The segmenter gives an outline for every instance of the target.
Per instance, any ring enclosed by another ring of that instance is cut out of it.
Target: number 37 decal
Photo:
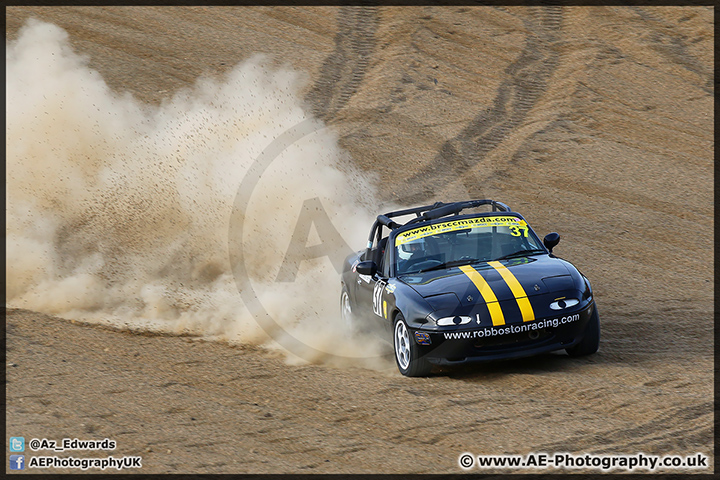
[[[523,226],[510,226],[509,228],[511,232],[511,235],[516,236],[521,236],[528,237],[528,229],[527,225]]]
[[[382,300],[382,293],[387,283],[379,279],[374,286],[373,295],[373,312],[377,315],[383,317]]]

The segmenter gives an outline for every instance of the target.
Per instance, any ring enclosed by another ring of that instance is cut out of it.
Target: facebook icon
[[[10,469],[13,470],[24,470],[24,455],[10,455]]]

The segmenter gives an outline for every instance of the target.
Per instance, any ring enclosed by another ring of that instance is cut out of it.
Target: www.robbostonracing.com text
[[[552,454],[544,453],[530,453],[526,455],[475,455],[468,453],[461,454],[458,459],[459,466],[466,470],[471,468],[488,469],[494,468],[505,469],[530,468],[537,469],[596,469],[606,472],[614,470],[623,470],[627,471],[640,470],[654,471],[661,469],[709,469],[708,457],[701,453],[686,456],[678,455],[654,455],[641,453],[630,455],[613,455],[556,453]]]
[[[580,320],[580,314],[575,314],[569,316],[551,319],[543,320],[536,322],[517,325],[509,325],[501,327],[492,327],[481,330],[454,332],[445,332],[444,336],[446,340],[457,340],[472,339],[517,333],[536,331],[545,328],[556,327],[561,324],[571,323]]]

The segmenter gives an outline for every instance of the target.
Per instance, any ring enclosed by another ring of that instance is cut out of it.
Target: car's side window
[[[386,276],[386,264],[385,257],[386,259],[386,254],[387,236],[378,242],[377,247],[373,250],[373,254],[372,259],[376,263],[378,267],[378,271],[382,276]]]
[[[377,264],[377,246],[375,243],[368,252],[365,252],[362,257],[363,261],[375,261]]]
[[[391,248],[386,248],[387,242],[387,238],[381,240],[382,251],[380,262],[378,266],[378,270],[383,277],[389,277],[390,256]]]
[[[383,238],[376,244],[370,249],[369,255],[365,254],[362,256],[363,260],[370,260],[375,262],[378,268],[378,272],[382,275],[386,276],[386,249],[385,247],[387,243],[388,237]]]

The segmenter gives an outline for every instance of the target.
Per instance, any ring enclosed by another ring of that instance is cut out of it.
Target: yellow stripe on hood
[[[498,261],[487,262],[488,264],[497,270],[510,288],[515,297],[522,314],[523,322],[527,322],[535,320],[534,312],[531,304],[525,291],[520,283],[510,270]]]
[[[459,268],[472,282],[476,287],[483,298],[487,306],[494,326],[504,325],[505,323],[503,312],[493,291],[487,282],[474,268],[469,265],[461,266]]]

